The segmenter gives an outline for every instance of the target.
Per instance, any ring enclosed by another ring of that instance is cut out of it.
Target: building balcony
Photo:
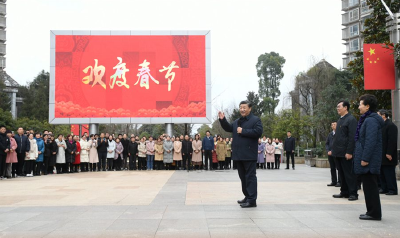
[[[348,57],[342,59],[343,61],[343,68],[348,68],[348,63],[350,62],[350,58]]]
[[[348,10],[359,6],[360,2],[359,0],[342,0],[342,11],[346,11]]]
[[[0,30],[0,42],[5,42],[6,40],[6,31],[4,30]]]
[[[6,15],[6,4],[5,3],[1,3],[0,1],[0,15],[4,15],[2,16]]]
[[[344,41],[354,38],[359,37],[359,33],[360,35],[359,31],[355,32],[350,32],[350,28],[348,27],[343,29],[342,30],[342,40],[346,40]]]
[[[350,18],[349,13],[346,13],[342,14],[342,25],[346,26],[347,25],[358,22],[359,21],[359,17],[358,16],[356,17]]]
[[[0,16],[0,28],[6,28],[6,17],[4,16]]]
[[[6,55],[6,45],[4,44],[0,44],[0,56],[2,56]]]

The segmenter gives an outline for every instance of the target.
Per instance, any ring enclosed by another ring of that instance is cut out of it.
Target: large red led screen
[[[206,41],[204,35],[79,35],[55,35],[55,75],[54,118],[116,118],[131,117],[206,117]]]

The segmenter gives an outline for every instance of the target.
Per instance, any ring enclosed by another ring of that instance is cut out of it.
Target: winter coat
[[[128,146],[128,150],[127,150],[130,157],[131,158],[136,158],[138,153],[138,143],[135,142],[137,141],[133,142],[131,141]]]
[[[202,151],[201,153],[202,147],[202,141],[200,140],[196,141],[195,139],[192,143],[193,154],[192,155],[192,161],[195,162],[202,162]],[[196,152],[197,150],[197,154]]]
[[[52,147],[51,143],[49,139],[47,139],[44,144],[45,146],[44,157],[50,158],[51,157],[52,153],[51,151]]]
[[[226,157],[231,158],[232,154],[232,146],[231,148],[232,143],[229,141],[229,142],[225,144],[227,144],[226,149],[227,149],[227,153]]]
[[[189,155],[193,153],[192,142],[189,140],[183,140],[182,143],[182,154],[189,154]]]
[[[217,160],[220,162],[221,161],[225,161],[226,153],[226,143],[227,142],[223,141],[224,142],[218,141],[216,147]]]
[[[382,128],[384,125],[384,120],[376,113],[374,112],[366,117],[360,129],[359,133],[359,137],[355,144],[355,150],[353,156],[353,170],[356,175],[366,174],[369,173],[379,175],[381,167],[382,159]],[[360,161],[364,161],[370,163],[366,166],[362,166]]]
[[[18,134],[14,136],[14,140],[15,139],[17,144],[17,148],[16,152],[18,153],[22,153],[29,152],[30,148],[30,144],[29,140],[27,136],[23,134],[21,135]]]
[[[10,141],[6,134],[4,133],[0,133],[0,155],[6,155],[5,149],[10,149]]]
[[[124,148],[122,143],[121,142],[117,143],[115,142],[116,145],[115,150],[115,154],[114,159],[117,160],[118,158],[119,155],[121,160],[122,158],[123,160],[123,154]]]
[[[97,147],[99,153],[104,152],[104,153],[108,153],[107,149],[108,147],[108,138],[102,138],[104,139],[98,138]]]
[[[275,141],[275,143],[271,143],[275,146],[275,154],[277,154],[281,155],[283,151],[283,144],[279,142],[278,145]]]
[[[38,159],[37,157],[36,162],[42,162],[44,161],[44,157],[45,147],[44,142],[42,138],[34,138],[36,141],[37,146],[38,150],[38,152],[41,152],[39,153],[38,154]]]
[[[58,148],[57,143],[55,140],[50,143],[50,149],[51,155],[49,161],[48,166],[51,167],[56,165],[57,157],[57,153],[59,149]],[[65,159],[65,156],[62,157]]]
[[[76,144],[73,140],[71,144],[71,142],[67,140],[66,143],[67,147],[66,148],[65,155],[65,159],[66,163],[74,163],[75,161]]]
[[[334,135],[335,134],[333,131],[329,133],[325,144],[325,148],[326,152],[328,152],[332,150]]]
[[[73,164],[80,164],[81,162],[81,147],[79,142],[75,142],[76,147],[75,156],[75,162],[74,160]]]
[[[259,144],[258,145],[258,158],[257,163],[265,163],[265,145],[267,144],[261,143]]]
[[[139,142],[138,147],[139,154],[138,157],[146,157],[146,151],[147,153],[146,146],[145,142]]]
[[[107,158],[114,158],[115,156],[115,152],[116,144],[114,140],[110,141],[108,140],[107,154]]]
[[[349,154],[353,155],[355,146],[355,140],[354,140],[356,132],[357,126],[357,120],[349,113],[342,117],[338,120],[334,138],[333,140],[332,149],[332,156],[336,157],[340,157],[344,158],[345,154]]]
[[[221,125],[224,130],[228,132],[232,132],[233,141],[232,142],[232,160],[257,161],[258,155],[258,140],[261,136],[263,132],[263,127],[260,118],[259,118],[251,113],[248,116],[237,119],[232,124],[227,121],[226,117],[222,119],[219,119]],[[242,133],[238,135],[237,130],[239,124],[242,129]]]
[[[10,150],[7,154],[6,161],[6,163],[18,163],[16,148],[17,150],[17,144],[14,138],[11,137],[10,140]]]
[[[89,157],[90,145],[89,141],[81,139],[79,143],[80,145],[81,150],[80,153],[80,162],[83,163],[89,163]]]
[[[181,154],[182,146],[182,142],[178,141],[174,141],[174,146],[173,144],[174,148],[173,146],[174,149],[173,154],[173,160],[176,161],[181,161],[182,159],[182,152]]]
[[[388,119],[384,122],[384,125],[382,129],[382,165],[391,165],[395,166],[398,164],[397,147],[398,133],[398,129],[396,125]],[[392,156],[392,160],[389,160],[386,156],[387,154]]]
[[[288,138],[286,138],[284,142],[284,151],[287,152],[291,152],[295,150],[295,139],[292,137]]]
[[[38,157],[38,152],[37,141],[34,139],[29,139],[30,145],[30,149],[27,156],[26,155],[25,160],[33,160],[35,161]]]
[[[155,155],[155,142],[153,141],[149,142],[151,141],[147,141],[146,144],[146,155]]]
[[[155,146],[155,161],[163,161],[163,157],[164,151],[163,146],[163,142],[157,142]]]
[[[64,140],[60,141],[57,139],[55,139],[55,141],[58,147],[58,150],[56,159],[56,163],[58,164],[62,164],[66,163],[66,147],[66,142]],[[63,145],[64,147],[61,146]]]
[[[165,140],[163,144],[164,155],[163,156],[163,162],[166,163],[172,163],[173,161],[173,142],[171,141]],[[169,151],[171,152],[168,152]]]
[[[203,150],[214,150],[214,142],[213,137],[209,136],[211,137],[207,137],[207,136],[203,138],[202,145]]]
[[[99,141],[95,139],[93,140],[89,140],[89,149],[90,147],[89,156],[89,163],[98,163],[99,161],[97,148],[98,142]]]
[[[265,146],[265,156],[267,164],[269,162],[270,162],[274,163],[275,161],[275,146],[272,144],[268,144],[268,142]]]
[[[212,152],[212,162],[214,163],[218,163],[217,153],[216,152],[216,148],[217,142],[215,142],[214,146],[214,150]]]
[[[127,139],[122,138],[121,141],[122,144],[124,149],[123,152],[123,156],[125,159],[128,155],[128,151],[129,152],[128,148],[130,141],[127,137]]]

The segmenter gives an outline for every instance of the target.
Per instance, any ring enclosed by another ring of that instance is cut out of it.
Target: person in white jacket
[[[115,151],[116,145],[115,140],[114,142],[113,137],[111,134],[108,139],[107,156],[107,166],[108,171],[110,171],[114,169],[113,167],[113,163],[115,155]]]
[[[38,148],[36,140],[34,138],[33,134],[29,134],[30,149],[25,159],[25,171],[26,177],[32,177],[33,175],[33,170],[34,164],[36,160],[38,157]]]
[[[280,142],[278,138],[276,138],[275,141],[274,146],[275,144],[275,169],[280,169],[281,155],[283,150],[283,146],[281,142]]]
[[[81,139],[79,143],[80,143],[81,150],[80,153],[80,160],[81,172],[88,172],[89,170],[89,158],[90,144],[86,137],[86,135],[84,134]]]

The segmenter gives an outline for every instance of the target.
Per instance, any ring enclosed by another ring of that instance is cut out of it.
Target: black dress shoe
[[[390,191],[391,192],[389,192],[384,195],[398,195],[398,193]]]
[[[251,203],[247,202],[239,205],[243,208],[257,207],[256,203]]]
[[[294,170],[295,170],[294,166],[293,169]]]
[[[360,215],[359,219],[364,220],[375,220],[380,221],[381,219],[381,217],[377,218],[379,217],[373,217],[365,214],[365,215],[362,216]]]
[[[289,170],[289,168],[286,168],[286,170]]]
[[[338,183],[334,186],[337,187],[341,187],[341,185],[342,184]]]
[[[237,202],[238,204],[242,204],[246,203],[246,198],[245,198],[241,200],[238,200]]]
[[[349,196],[348,200],[350,201],[354,201],[358,200],[358,197],[353,195]]]
[[[348,195],[336,194],[332,196],[334,197],[332,198],[349,198],[349,196]]]
[[[327,184],[327,186],[336,186],[336,183],[329,183],[331,184]]]

